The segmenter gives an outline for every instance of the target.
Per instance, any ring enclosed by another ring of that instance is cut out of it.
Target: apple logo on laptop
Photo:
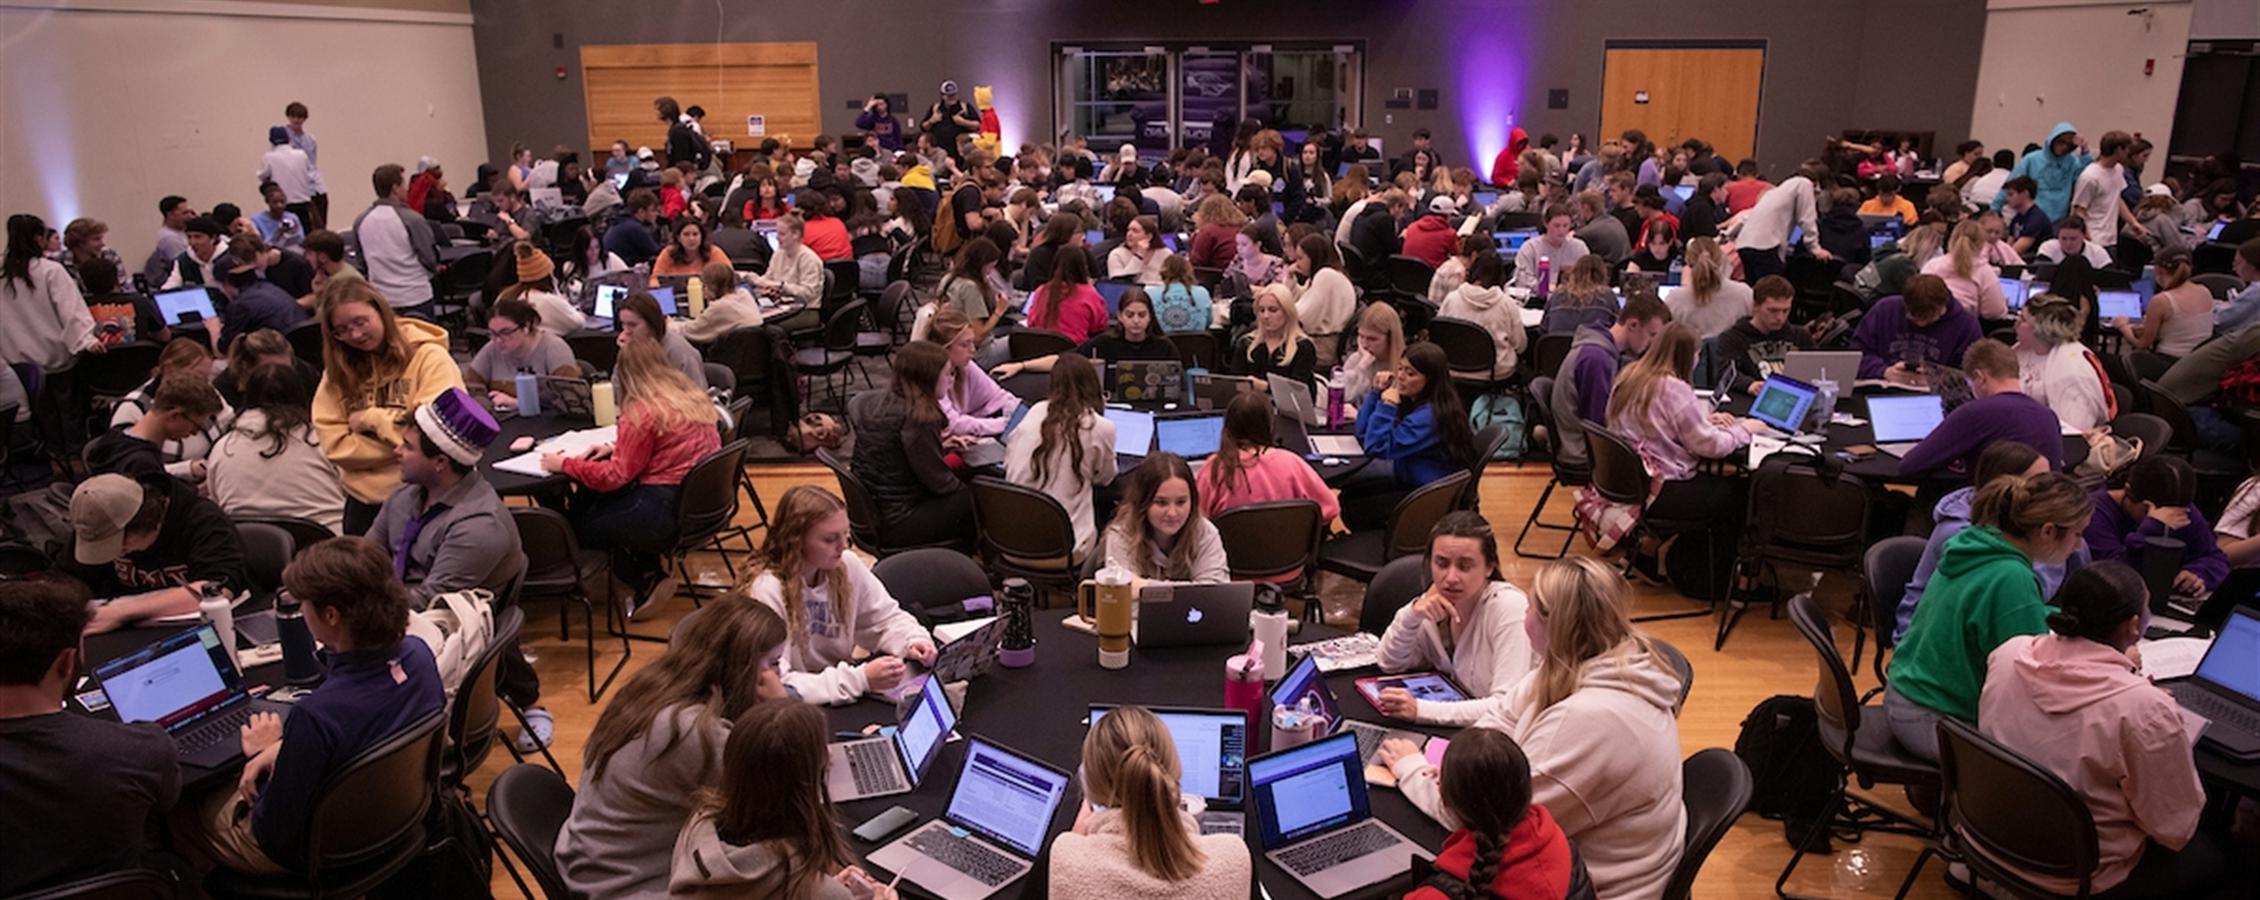
[[[1198,606],[1188,608],[1187,615],[1187,624],[1199,624],[1202,620],[1204,614]]]

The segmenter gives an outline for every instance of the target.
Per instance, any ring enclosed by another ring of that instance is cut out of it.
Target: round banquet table
[[[570,479],[558,472],[537,477],[496,469],[494,463],[517,456],[522,452],[510,449],[510,445],[520,437],[532,437],[536,443],[570,431],[594,427],[593,420],[584,417],[550,416],[531,417],[513,416],[498,417],[498,434],[480,462],[480,471],[498,494],[525,496],[561,492],[569,487]]]

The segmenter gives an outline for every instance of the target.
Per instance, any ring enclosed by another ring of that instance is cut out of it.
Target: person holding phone
[[[903,658],[930,665],[937,655],[933,638],[908,611],[902,608],[859,556],[847,553],[849,523],[843,501],[821,488],[803,484],[787,491],[778,502],[770,533],[738,591],[778,613],[786,622],[789,642],[783,659],[784,685],[796,696],[809,703],[840,704],[852,702],[866,693],[891,691],[908,675]],[[853,661],[858,647],[873,652],[863,663]]]
[[[1478,513],[1463,510],[1446,514],[1431,531],[1428,551],[1429,589],[1398,611],[1383,635],[1377,657],[1384,672],[1436,671],[1455,680],[1469,692],[1470,698],[1451,702],[1419,699],[1403,687],[1383,688],[1376,706],[1383,715],[1431,724],[1465,725],[1478,720],[1533,668],[1532,644],[1523,623],[1530,601],[1521,591],[1497,577],[1497,545],[1490,524]]]

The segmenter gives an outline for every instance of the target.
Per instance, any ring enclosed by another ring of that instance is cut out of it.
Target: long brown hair
[[[1050,281],[1041,287],[1038,298],[1029,320],[1030,326],[1045,329],[1057,329],[1060,309],[1075,292],[1090,281],[1088,254],[1076,247],[1065,246],[1055,256],[1054,270]]]
[[[818,523],[845,510],[844,503],[830,492],[814,485],[799,485],[787,490],[777,502],[777,511],[759,554],[753,559],[741,580],[739,591],[748,593],[754,581],[766,573],[779,580],[784,631],[797,648],[805,649],[809,643],[807,614],[802,594],[809,584],[803,558],[806,536]],[[823,575],[828,596],[832,599],[836,620],[846,621],[849,589],[844,565]]]
[[[340,396],[350,405],[362,396],[366,386],[405,371],[412,352],[401,330],[398,318],[384,296],[363,278],[331,280],[321,292],[319,320],[322,328],[324,380],[335,383]],[[377,312],[383,334],[379,350],[366,354],[340,341],[334,334],[334,317],[341,308],[353,304],[368,305]]]
[[[1146,457],[1132,472],[1128,487],[1123,493],[1110,527],[1121,531],[1127,541],[1131,566],[1139,577],[1184,581],[1192,579],[1194,558],[1197,554],[1196,530],[1204,520],[1200,506],[1197,482],[1187,462],[1175,453],[1159,452]],[[1172,479],[1184,480],[1191,504],[1188,519],[1168,554],[1164,570],[1156,572],[1147,571],[1153,549],[1148,510],[1162,486]]]
[[[758,602],[731,600],[703,610],[671,640],[659,659],[636,672],[615,694],[600,715],[584,749],[584,767],[599,780],[614,753],[649,732],[656,718],[671,707],[694,707],[702,724],[714,718],[733,720],[758,701],[761,668],[757,663],[786,641],[786,624],[777,614]],[[662,755],[672,749],[670,745],[653,749],[652,756]]]
[[[1692,371],[1699,343],[1694,333],[1683,324],[1674,323],[1666,327],[1644,354],[1626,368],[1617,380],[1606,407],[1610,422],[1621,421],[1620,417],[1645,409],[1654,401],[1665,383],[1673,379],[1685,380]]]
[[[823,789],[829,757],[825,716],[813,706],[788,699],[755,704],[738,718],[725,745],[720,783],[701,792],[698,814],[711,816],[718,839],[737,848],[773,841],[784,845],[776,855],[785,867],[784,897],[813,897],[815,886],[853,861]]]
[[[2044,526],[2055,525],[2066,531],[2083,530],[2093,513],[2092,500],[2073,478],[2052,470],[2027,476],[1999,478],[1979,488],[1971,504],[1971,519],[1976,524],[1994,528],[2006,535],[2023,540],[2036,540]]]
[[[1425,384],[1420,394],[1403,396],[1398,413],[1400,421],[1410,416],[1424,405],[1428,407],[1439,432],[1440,448],[1453,466],[1469,465],[1478,451],[1468,413],[1452,381],[1447,358],[1440,346],[1424,341],[1406,348],[1402,361],[1422,376]]]
[[[1091,725],[1082,749],[1084,784],[1089,801],[1116,808],[1122,819],[1133,867],[1164,882],[1181,882],[1199,873],[1207,857],[1196,845],[1180,809],[1179,788],[1182,767],[1167,726],[1144,707],[1126,706],[1115,709]]]
[[[1638,649],[1655,665],[1664,665],[1649,639],[1634,629],[1629,617],[1630,589],[1622,575],[1592,557],[1575,556],[1543,565],[1533,581],[1530,600],[1545,621],[1546,647],[1534,673],[1536,689],[1530,714],[1542,712],[1579,690],[1587,663],[1605,653]]]
[[[1685,253],[1686,279],[1697,306],[1707,305],[1724,285],[1729,267],[1725,253],[1715,239],[1708,237],[1698,237],[1688,242]]]
[[[703,388],[692,383],[669,359],[659,341],[650,339],[628,340],[620,349],[614,374],[624,393],[624,406],[630,411],[650,418],[652,427],[662,433],[693,427],[713,427],[716,417],[714,405]]]
[[[1451,900],[1470,900],[1490,896],[1490,888],[1496,880],[1510,833],[1527,818],[1532,802],[1531,766],[1524,751],[1507,732],[1490,728],[1470,728],[1453,737],[1441,760],[1439,791],[1442,803],[1474,838],[1476,849],[1465,880],[1438,885]]]
[[[1049,480],[1055,455],[1064,451],[1069,470],[1080,483],[1084,479],[1085,451],[1082,435],[1087,417],[1101,415],[1103,404],[1098,375],[1090,361],[1080,353],[1069,352],[1058,355],[1051,372],[1046,413],[1040,431],[1040,440],[1031,459],[1035,481],[1042,482]]]
[[[1268,395],[1253,391],[1245,391],[1235,395],[1226,408],[1223,419],[1222,434],[1217,452],[1205,464],[1203,474],[1214,491],[1230,492],[1236,484],[1245,485],[1247,464],[1242,459],[1243,452],[1253,450],[1259,458],[1274,443],[1273,412]]]
[[[891,393],[906,405],[910,419],[915,423],[938,426],[946,420],[938,402],[939,382],[943,370],[947,363],[947,350],[934,341],[911,341],[898,351],[892,365],[894,379],[890,389]]]

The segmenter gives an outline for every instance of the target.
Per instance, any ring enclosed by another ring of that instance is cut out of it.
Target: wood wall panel
[[[806,146],[821,130],[818,55],[815,43],[794,43],[656,44],[585,46],[580,49],[590,148],[598,158],[615,138],[663,152],[667,127],[653,112],[651,102],[659,96],[673,96],[684,106],[698,105],[706,108],[705,127],[710,138],[730,140],[741,146],[748,142],[746,116],[765,115],[768,136]]]
[[[1721,157],[1734,161],[1754,155],[1765,50],[1756,48],[1612,48],[1606,52],[1602,107],[1602,134],[1614,136],[1630,128],[1640,128],[1659,146],[1697,137],[1712,143]],[[1646,105],[1634,102],[1638,91],[1647,91],[1651,97]]]

